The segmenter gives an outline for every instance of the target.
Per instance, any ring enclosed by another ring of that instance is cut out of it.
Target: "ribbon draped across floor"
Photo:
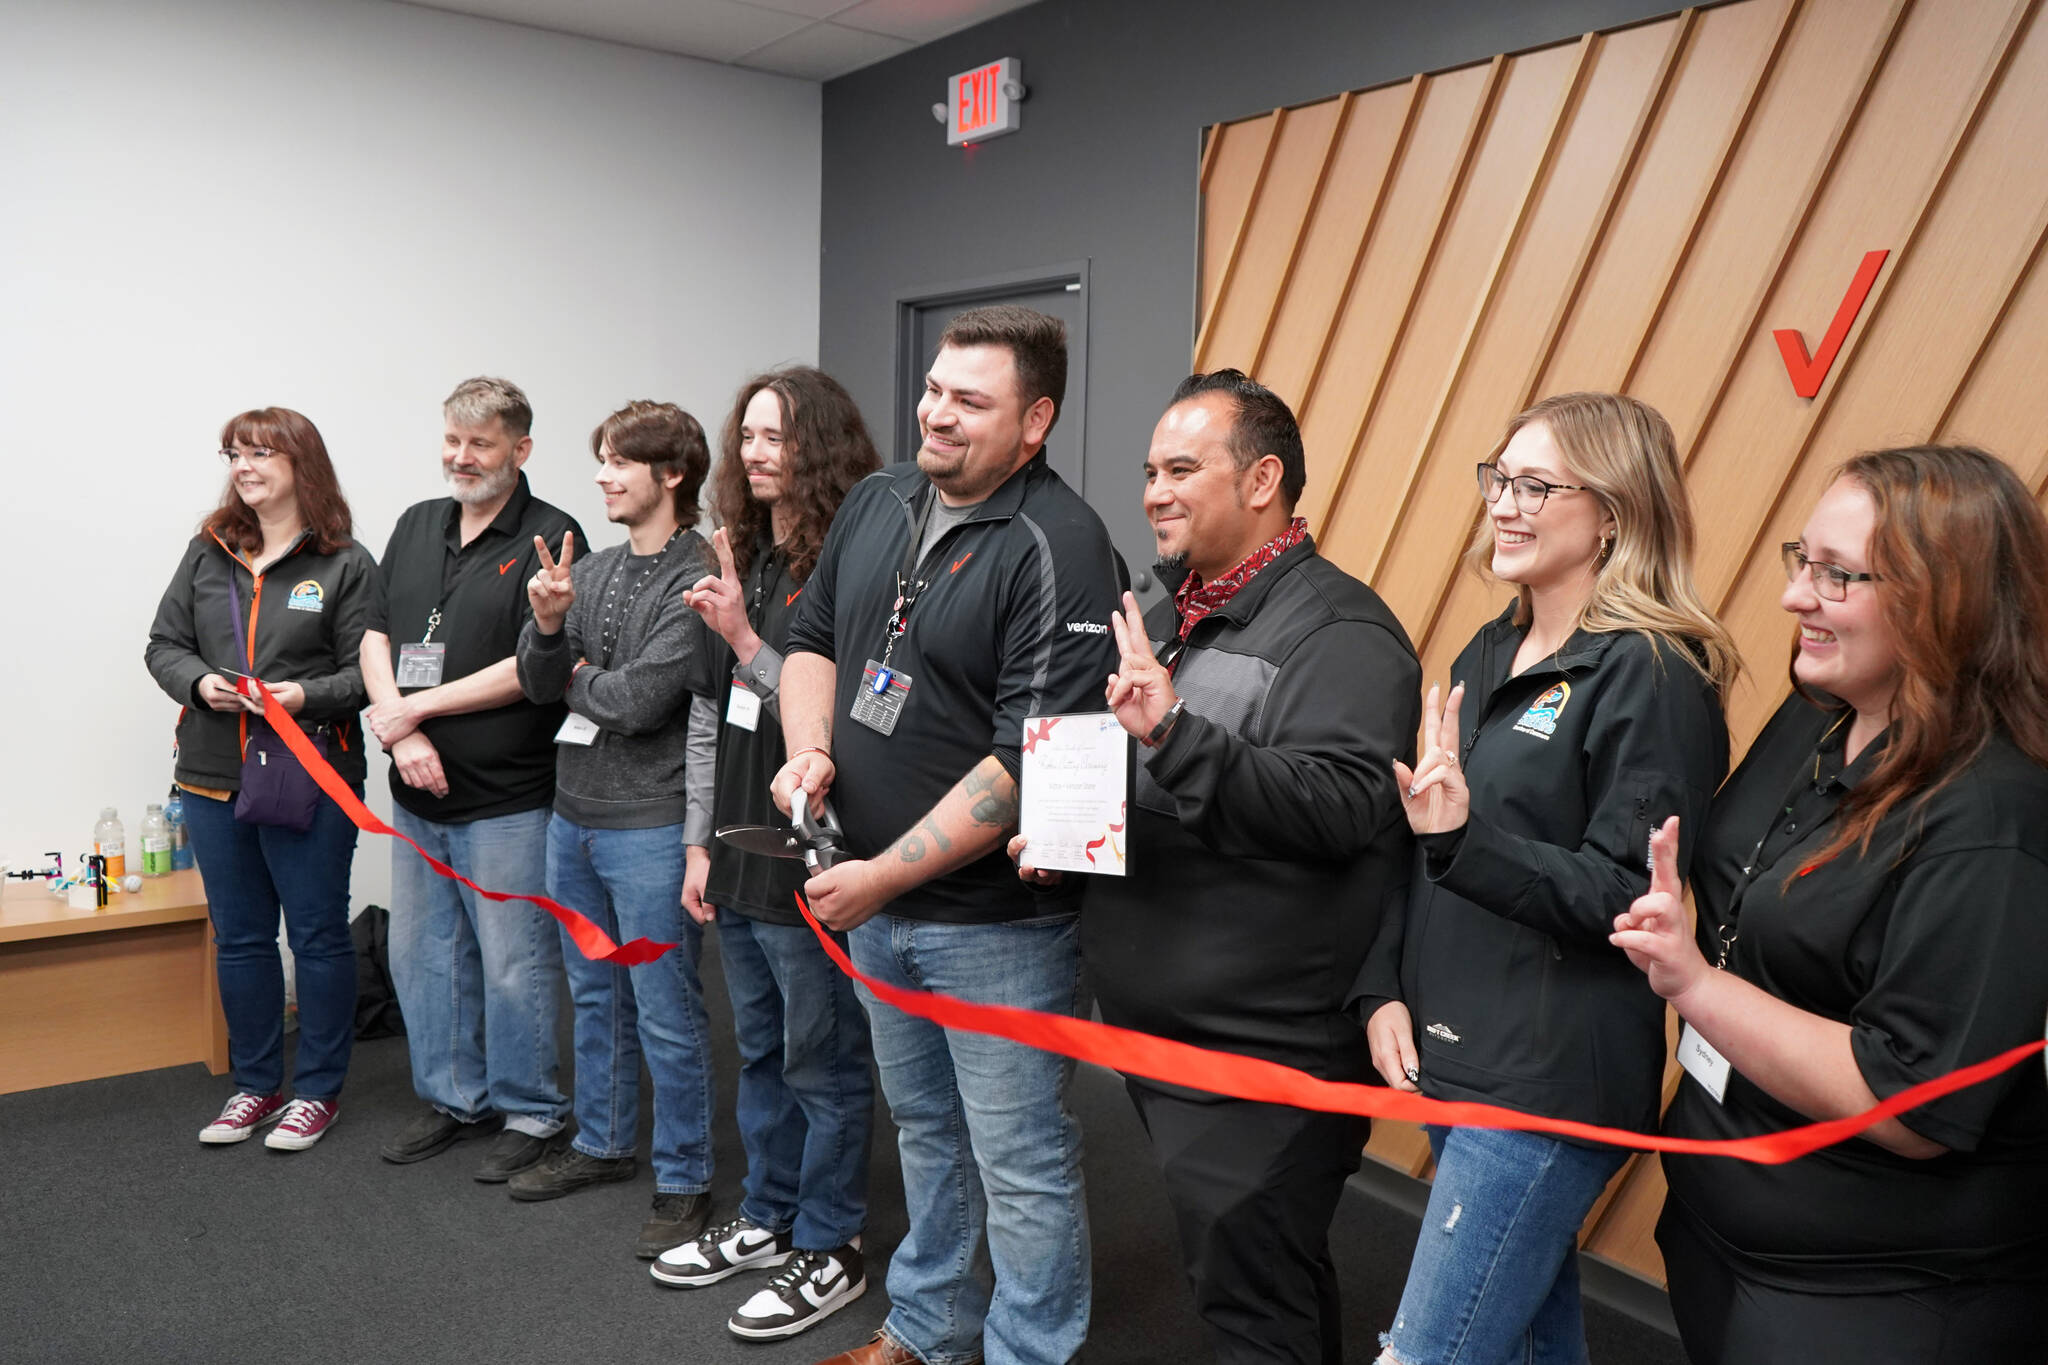
[[[1441,1101],[1387,1088],[1328,1081],[1267,1060],[1211,1050],[1089,1020],[1008,1006],[981,1004],[877,981],[859,972],[835,939],[824,931],[799,893],[796,904],[834,964],[885,1004],[942,1026],[979,1032],[1149,1079],[1228,1096],[1323,1111],[1422,1123],[1542,1132],[1640,1150],[1726,1157],[1762,1164],[1781,1164],[1858,1135],[1877,1123],[2005,1072],[2048,1045],[2039,1039],[1902,1091],[1859,1114],[1735,1140],[1699,1140],[1640,1133],[1513,1111],[1486,1104]],[[266,718],[313,778],[360,830],[404,839],[434,870],[494,901],[526,900],[557,918],[587,958],[631,966],[653,961],[676,945],[641,938],[620,945],[585,916],[545,896],[500,892],[477,886],[372,813],[311,744],[266,685],[250,679],[266,702]]]

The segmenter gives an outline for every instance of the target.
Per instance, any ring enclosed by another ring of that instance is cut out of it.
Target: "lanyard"
[[[919,549],[929,528],[931,518],[939,496],[937,489],[933,487],[916,521],[895,575],[896,594],[889,619],[885,625],[885,641],[880,663],[884,671],[888,668],[895,644],[907,631],[911,611],[928,584],[928,579],[917,575]]]
[[[679,527],[651,559],[623,602],[614,608],[615,595],[618,583],[631,557],[629,545],[627,554],[622,554],[609,579],[602,599],[605,614],[601,623],[598,665],[602,668],[610,668],[613,654],[623,624],[641,592],[664,560],[669,550],[682,533]]]
[[[1742,877],[1732,893],[1725,913],[1715,931],[1720,951],[1714,965],[1718,969],[1726,969],[1733,948],[1739,936],[1737,925],[1740,909],[1757,877],[1765,870],[1762,857],[1765,846],[1784,820],[1791,815],[1800,788],[1810,784],[1819,789],[1824,746],[1851,714],[1846,712],[1816,741],[1812,776],[1797,776],[1776,806],[1771,818],[1742,867]],[[1826,824],[1834,816],[1832,811],[1807,829],[1809,834]]]

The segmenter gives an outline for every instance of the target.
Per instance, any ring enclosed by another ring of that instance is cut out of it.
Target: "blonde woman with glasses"
[[[1515,417],[1477,475],[1485,515],[1465,557],[1469,568],[1517,589],[1505,611],[1479,631],[1452,667],[1449,692],[1430,688],[1417,769],[1394,765],[1419,850],[1405,915],[1390,917],[1365,971],[1360,1004],[1377,1070],[1397,1089],[1642,1131],[1656,1124],[1665,1054],[1664,1005],[1608,937],[1615,917],[1646,889],[1648,837],[1668,815],[1701,816],[1728,766],[1722,698],[1739,665],[1730,637],[1701,604],[1692,582],[1693,521],[1670,426],[1653,408],[1618,394],[1577,393],[1551,397]],[[1498,1361],[1585,1362],[1575,1233],[1626,1153],[1531,1133],[1429,1127],[1437,1174],[1403,1298],[1380,1360],[1398,1365],[1495,1365]]]

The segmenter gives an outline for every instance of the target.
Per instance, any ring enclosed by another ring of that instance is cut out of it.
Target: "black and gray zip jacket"
[[[1361,1020],[1388,999],[1403,999],[1414,1018],[1423,1092],[1433,1098],[1487,1102],[1527,1112],[1643,1131],[1657,1122],[1666,1047],[1664,1006],[1636,967],[1608,941],[1614,919],[1647,890],[1649,834],[1674,813],[1682,818],[1681,875],[1715,790],[1727,772],[1728,740],[1720,699],[1692,663],[1638,632],[1575,633],[1556,654],[1511,677],[1512,659],[1524,635],[1509,609],[1474,636],[1449,675],[1463,684],[1461,761],[1471,792],[1470,816],[1461,831],[1423,837],[1405,911],[1389,916],[1354,993]]]

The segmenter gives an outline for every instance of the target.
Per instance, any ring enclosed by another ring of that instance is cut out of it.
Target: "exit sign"
[[[1024,91],[1019,60],[1005,58],[950,77],[946,119],[949,145],[972,143],[1019,130],[1021,123],[1021,101]]]

